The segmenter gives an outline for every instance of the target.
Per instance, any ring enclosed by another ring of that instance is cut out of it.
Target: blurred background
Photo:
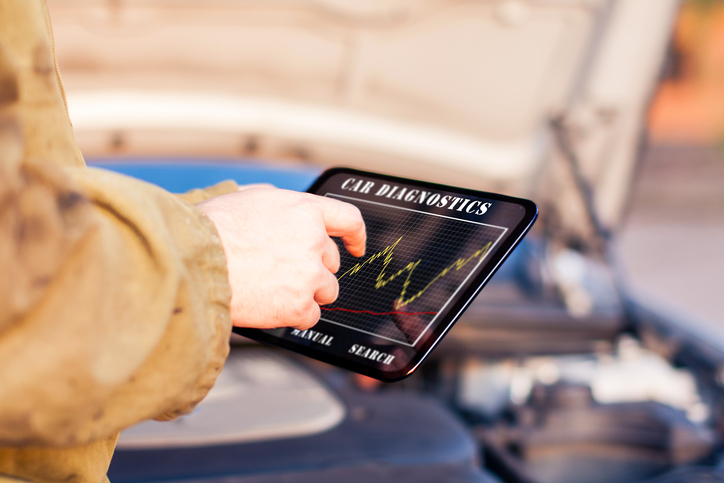
[[[622,254],[630,276],[637,287],[664,300],[672,306],[695,315],[701,319],[724,327],[724,302],[721,295],[724,284],[724,152],[724,2],[713,0],[689,0],[684,2],[676,21],[674,34],[661,85],[654,96],[648,119],[649,138],[633,191],[631,207],[621,239]]]
[[[176,192],[231,177],[241,182],[273,181],[286,188],[304,189],[325,166],[342,165],[531,198],[541,207],[538,223],[420,370],[404,382],[386,385],[238,339],[218,384],[196,413],[171,424],[142,423],[122,435],[110,474],[113,482],[189,481],[269,482],[286,470],[284,481],[461,481],[525,483],[679,481],[724,475],[724,158],[724,0],[48,0],[59,65],[78,142],[89,162],[147,179]]]

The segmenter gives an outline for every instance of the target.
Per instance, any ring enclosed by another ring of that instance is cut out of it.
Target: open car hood
[[[552,0],[520,1],[384,0],[365,2],[350,0],[182,0],[121,1],[59,0],[50,5],[59,62],[67,90],[70,112],[81,148],[86,155],[130,154],[213,155],[300,159],[323,166],[340,164],[469,187],[532,197],[565,220],[561,229],[579,237],[589,237],[585,202],[566,164],[573,155],[582,180],[591,187],[593,205],[603,225],[614,229],[620,221],[630,185],[644,113],[663,58],[678,0]]]

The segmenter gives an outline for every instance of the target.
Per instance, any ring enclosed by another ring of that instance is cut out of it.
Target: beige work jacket
[[[35,482],[104,482],[119,430],[148,418],[169,419],[188,412],[205,396],[215,380],[228,353],[230,292],[223,249],[212,222],[191,204],[152,185],[102,170],[86,168],[73,136],[55,60],[50,25],[44,0],[0,0],[0,482],[29,480]],[[204,193],[195,192],[196,202],[204,198]]]

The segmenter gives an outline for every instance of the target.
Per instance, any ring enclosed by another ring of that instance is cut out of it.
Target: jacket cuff
[[[178,194],[177,196],[189,203],[196,205],[210,198],[238,191],[239,185],[233,180],[226,180],[212,186],[202,189],[194,189],[182,194]]]
[[[204,398],[212,387],[222,369],[230,349],[229,344],[231,329],[230,306],[231,291],[228,276],[225,252],[216,228],[213,222],[202,212],[194,207],[190,207],[197,215],[197,222],[200,226],[202,232],[206,233],[207,244],[201,253],[190,262],[189,271],[195,285],[207,287],[208,313],[208,320],[212,323],[214,330],[210,344],[211,353],[205,368],[198,379],[193,390],[182,404],[170,407],[154,418],[161,421],[173,419],[182,415],[191,413],[199,402]]]

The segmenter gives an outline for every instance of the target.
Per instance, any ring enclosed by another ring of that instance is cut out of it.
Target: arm
[[[112,435],[120,429],[148,417],[170,417],[190,410],[211,386],[228,351],[229,318],[228,307],[230,292],[223,249],[214,226],[199,210],[156,187],[112,173],[85,169],[73,137],[52,52],[52,38],[42,0],[0,0],[0,382],[0,445],[61,445],[78,444]]]
[[[287,325],[307,328],[318,320],[319,304],[331,302],[336,296],[339,255],[329,236],[342,236],[352,254],[364,253],[364,226],[358,211],[350,205],[305,194],[266,189],[252,189],[210,199],[199,209],[152,185],[107,171],[85,168],[73,139],[52,54],[52,40],[41,0],[0,0],[0,383],[0,445],[76,445],[113,436],[117,431],[146,418],[168,419],[190,411],[211,388],[227,354],[231,319],[239,325],[262,327]],[[234,309],[229,314],[232,280]]]
[[[164,191],[129,178],[97,170],[73,169],[58,172],[48,166],[34,167],[24,163],[18,171],[19,185],[14,193],[14,208],[0,215],[1,290],[0,319],[0,439],[6,443],[27,442],[58,445],[79,443],[105,436],[145,418],[177,415],[191,409],[210,389],[228,351],[229,317],[228,312],[229,290],[223,250],[212,223],[196,209]]]

